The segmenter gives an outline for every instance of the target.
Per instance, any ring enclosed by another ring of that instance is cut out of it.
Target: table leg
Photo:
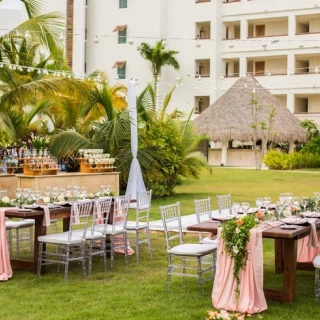
[[[70,217],[65,217],[67,218],[63,218],[63,231],[65,232],[69,231],[70,221]]]
[[[39,256],[39,246],[38,237],[46,234],[46,227],[43,226],[43,219],[35,219],[35,225],[34,238],[34,242],[33,265],[33,269],[34,273],[37,273],[37,268]],[[43,267],[42,266],[42,271],[44,271]]]
[[[295,297],[296,275],[296,271],[297,249],[297,240],[289,239],[283,239],[283,248],[285,253],[284,258],[283,281],[283,303],[290,303],[294,301]]]
[[[275,248],[275,273],[278,274],[282,274],[284,269],[284,259],[283,261],[284,253],[284,245],[282,239],[275,239],[275,244],[274,242]]]

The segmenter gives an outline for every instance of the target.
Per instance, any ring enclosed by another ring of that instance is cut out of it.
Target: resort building
[[[181,66],[179,72],[169,67],[163,68],[160,80],[161,99],[175,86],[177,87],[170,103],[170,110],[177,108],[187,114],[195,107],[195,115],[200,113],[219,98],[225,92],[244,74],[250,73],[259,78],[259,83],[277,97],[300,119],[312,119],[320,125],[320,0],[292,0],[288,1],[262,0],[143,0],[136,1],[127,0],[46,0],[48,9],[64,11],[67,17],[67,55],[76,75],[87,75],[96,70],[106,73],[111,82],[127,83],[130,78],[136,78],[139,82],[138,90],[141,91],[153,78],[147,62],[140,55],[137,48],[142,41],[152,44],[161,39],[165,39],[168,50],[180,51],[177,58]]]

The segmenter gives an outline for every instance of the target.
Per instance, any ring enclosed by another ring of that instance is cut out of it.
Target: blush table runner
[[[0,208],[0,281],[6,281],[12,277],[12,270],[10,262],[10,258],[8,248],[7,238],[6,234],[5,217],[5,211],[9,209],[7,208]]]
[[[224,249],[224,242],[221,237],[222,228],[218,228],[218,243],[217,254],[216,271],[212,295],[213,306],[217,309],[222,309],[230,311],[236,311],[242,313],[247,313],[252,314],[259,313],[267,309],[267,305],[263,290],[263,258],[262,235],[262,230],[254,228],[250,231],[250,239],[247,245],[247,249],[249,254],[245,269],[240,271],[240,296],[237,301],[235,290],[236,282],[233,276],[233,261]]]

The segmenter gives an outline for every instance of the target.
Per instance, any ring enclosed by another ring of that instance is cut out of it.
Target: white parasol
[[[136,196],[137,192],[146,192],[146,188],[143,180],[140,166],[139,162],[137,158],[138,144],[138,135],[137,120],[136,97],[136,82],[130,79],[128,89],[128,109],[130,118],[131,136],[131,149],[133,158],[130,169],[129,177],[127,185],[126,194],[127,195],[131,194],[131,199],[136,201]]]

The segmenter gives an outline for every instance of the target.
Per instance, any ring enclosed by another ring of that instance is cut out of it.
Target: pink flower
[[[238,226],[241,226],[243,223],[244,222],[240,219],[239,218],[236,222]]]

